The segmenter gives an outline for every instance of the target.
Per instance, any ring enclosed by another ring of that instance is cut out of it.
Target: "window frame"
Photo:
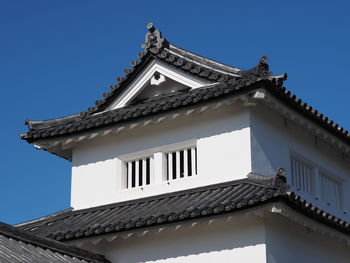
[[[192,178],[198,174],[198,161],[197,140],[189,140],[161,146],[139,151],[118,156],[121,163],[121,169],[119,169],[120,174],[121,190],[123,191],[127,191],[139,189],[144,190],[144,188],[152,187],[152,185],[160,184],[165,183],[170,184],[170,182],[175,181]],[[196,153],[195,157],[196,161],[196,174],[185,178],[178,178],[174,180],[167,180],[167,167],[166,154],[170,152],[179,151],[182,149],[187,149],[190,148],[196,148]],[[151,167],[150,172],[150,184],[146,185],[132,187],[128,187],[128,181],[127,166],[128,162],[136,161],[145,158],[150,158]]]

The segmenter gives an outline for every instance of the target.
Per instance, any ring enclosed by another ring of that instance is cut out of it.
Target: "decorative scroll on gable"
[[[211,83],[211,82],[198,78],[172,67],[165,63],[157,60],[152,60],[147,67],[144,68],[138,75],[128,86],[105,110],[109,110],[118,108],[133,104],[158,98],[165,95],[176,94],[207,85]]]

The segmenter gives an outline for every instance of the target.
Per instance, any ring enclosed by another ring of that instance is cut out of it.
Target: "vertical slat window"
[[[132,162],[128,162],[127,165],[127,188],[132,188],[132,169],[133,171],[132,166]]]
[[[133,188],[140,187],[151,184],[151,180],[152,166],[153,162],[151,157],[146,157],[148,158],[144,158],[136,160],[128,161],[127,164],[127,174],[126,172],[127,180],[127,188]]]
[[[172,153],[168,153],[167,156],[168,170],[167,168],[168,172],[168,177],[167,175],[168,180],[172,180],[173,178],[173,155]]]
[[[339,208],[341,208],[341,183],[326,175],[322,173],[320,173],[320,188],[321,199],[323,200],[329,205]]]
[[[315,195],[315,184],[314,171],[313,167],[297,159],[292,158],[291,161],[291,166],[292,184],[296,189],[298,191],[302,191],[311,195]]]
[[[180,156],[180,151],[176,151],[176,159],[175,157],[176,163],[176,167],[175,171],[176,175],[175,179],[179,179],[180,177],[181,168],[180,170],[181,163]]]
[[[188,155],[188,150],[184,150],[183,153],[183,175],[184,177],[188,177],[189,173],[188,158],[189,160]]]
[[[192,176],[197,174],[197,159],[196,148],[194,147],[190,147],[192,148],[188,148],[167,153],[166,155],[167,163],[167,180],[169,181]]]

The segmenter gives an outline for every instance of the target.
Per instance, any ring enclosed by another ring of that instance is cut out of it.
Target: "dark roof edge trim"
[[[62,254],[81,259],[85,260],[89,262],[99,263],[104,262],[109,262],[104,256],[96,254],[90,252],[67,244],[60,242],[47,238],[31,234],[27,231],[21,230],[10,225],[0,222],[0,234],[9,238],[12,238],[44,249],[48,249],[52,251],[58,252]]]
[[[321,127],[335,136],[342,140],[345,144],[350,145],[350,132],[343,127],[338,124],[324,115],[320,113],[311,106],[310,106],[284,87],[282,86],[276,86],[272,87],[270,86],[266,86],[267,90],[271,92],[271,94],[281,101],[285,105],[287,105],[298,113],[305,117],[312,122]]]
[[[306,216],[311,219],[330,227],[343,233],[350,236],[350,223],[335,216],[330,213],[325,211],[301,198],[301,196],[293,192],[289,192],[281,196],[277,199],[289,207]]]

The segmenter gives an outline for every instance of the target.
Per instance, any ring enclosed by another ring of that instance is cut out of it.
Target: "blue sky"
[[[289,77],[285,86],[311,105],[346,128],[350,129],[349,107],[350,87],[349,83],[350,63],[350,1],[344,1],[150,1],[96,1],[89,0],[33,1],[0,0],[0,49],[1,127],[2,149],[0,161],[1,167],[0,222],[16,223],[46,215],[70,207],[70,163],[46,152],[38,150],[19,138],[19,134],[27,131],[23,122],[25,118],[36,120],[53,118],[77,113],[92,105],[123,72],[141,49],[148,22],[152,21],[169,41],[181,47],[222,62],[242,68],[249,68],[257,64],[261,55],[269,56],[270,69],[276,74],[287,72]]]

